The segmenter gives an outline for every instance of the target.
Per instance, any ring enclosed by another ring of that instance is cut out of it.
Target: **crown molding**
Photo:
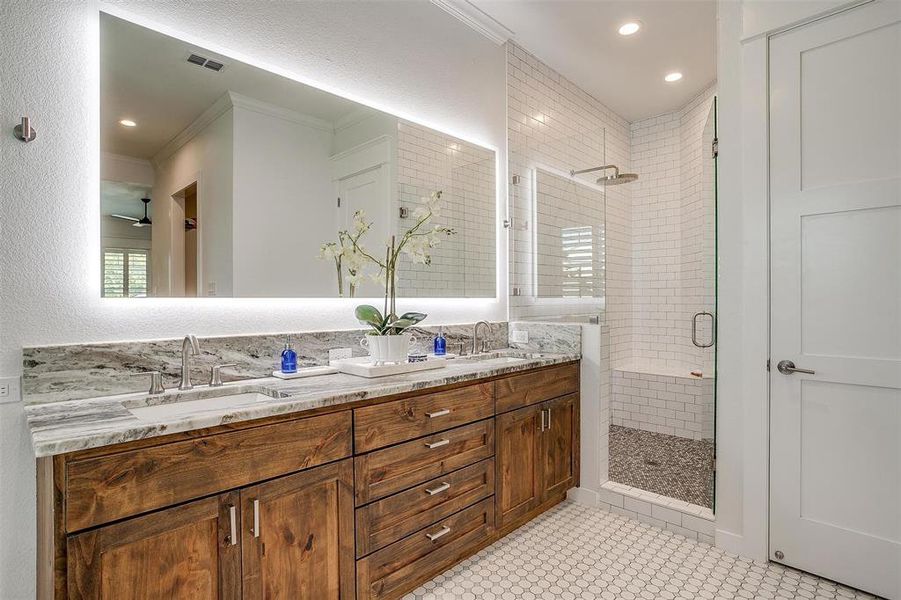
[[[276,118],[292,122],[328,132],[334,132],[334,127],[330,122],[308,115],[300,113],[251,98],[231,91],[227,91],[196,119],[166,144],[152,157],[151,161],[154,166],[158,167],[188,142],[214,121],[234,107],[245,109]]]
[[[308,115],[277,106],[246,96],[230,91],[228,94],[232,106],[249,110],[277,118],[328,132],[334,132],[334,126],[331,122]]]
[[[476,6],[468,0],[431,0],[431,3],[459,20],[474,30],[498,45],[502,45],[514,37],[515,33]]]
[[[183,146],[218,118],[232,108],[232,101],[230,97],[231,92],[226,92],[220,97],[198,117],[166,144],[152,157],[151,161],[155,167],[160,168],[162,164]]]

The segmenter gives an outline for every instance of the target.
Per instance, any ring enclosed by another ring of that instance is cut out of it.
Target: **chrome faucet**
[[[473,333],[472,350],[472,354],[476,354],[480,352],[485,352],[486,348],[485,344],[487,340],[482,342],[481,347],[479,344],[479,327],[483,325],[488,328],[490,334],[491,330],[491,324],[484,320],[481,320],[474,325]]]
[[[190,356],[200,354],[200,348],[199,343],[195,335],[190,334],[184,337],[182,347],[181,380],[178,389],[184,391],[193,389],[190,372],[191,365]]]

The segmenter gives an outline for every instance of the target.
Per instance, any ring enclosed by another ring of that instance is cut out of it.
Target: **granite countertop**
[[[231,423],[287,414],[468,381],[578,360],[579,354],[523,354],[512,351],[491,353],[495,358],[476,360],[466,358],[449,360],[444,368],[370,379],[340,373],[292,380],[269,378],[242,381],[215,388],[200,386],[190,391],[169,390],[162,395],[130,394],[29,405],[24,408],[36,457],[43,457]],[[255,393],[266,397],[248,397],[246,403],[225,407],[210,405],[166,417],[136,417],[128,408]]]

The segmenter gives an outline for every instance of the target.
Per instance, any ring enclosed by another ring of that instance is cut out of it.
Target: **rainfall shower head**
[[[577,171],[571,169],[570,173],[573,177],[580,174],[612,169],[614,171],[612,175],[604,175],[597,180],[597,185],[618,185],[632,182],[638,179],[638,174],[634,173],[620,173],[618,167],[614,165],[603,166],[585,169]]]

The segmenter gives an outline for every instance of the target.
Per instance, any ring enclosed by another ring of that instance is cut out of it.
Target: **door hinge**
[[[718,138],[714,138],[712,142],[711,151],[711,157],[715,159],[716,158],[718,157]]]
[[[339,196],[337,199],[337,207],[341,208],[341,199]]]
[[[771,362],[769,358],[768,358],[766,362],[766,369],[768,373],[771,369]]]

